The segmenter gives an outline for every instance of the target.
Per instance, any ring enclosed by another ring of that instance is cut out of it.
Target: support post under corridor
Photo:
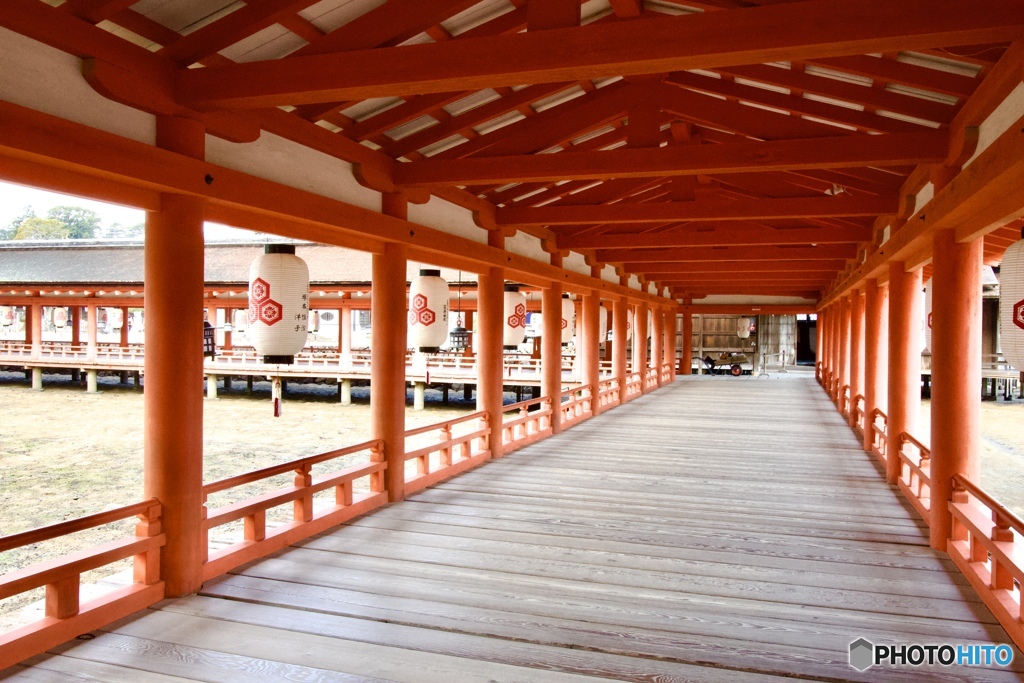
[[[600,296],[597,292],[589,292],[584,295],[582,306],[583,319],[582,354],[583,361],[582,372],[582,382],[590,386],[592,415],[596,415],[600,412],[598,405],[598,396],[600,380],[599,374],[600,362],[599,334]]]
[[[613,373],[618,383],[619,397],[620,404],[624,404],[626,400],[626,385],[628,376],[627,353],[627,342],[626,344],[628,306],[625,298],[621,297],[613,301]]]
[[[852,290],[850,297],[851,302],[850,311],[850,360],[849,381],[850,389],[849,424],[854,427],[856,420],[856,397],[862,393],[864,380],[864,295],[858,290]]]

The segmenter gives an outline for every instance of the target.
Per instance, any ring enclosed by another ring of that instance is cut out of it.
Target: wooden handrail
[[[921,453],[923,457],[930,458],[930,448],[926,446],[907,432],[902,432],[900,435],[900,445],[908,443],[916,447]]]
[[[450,429],[452,426],[466,422],[483,418],[487,416],[486,411],[479,411],[474,413],[447,421],[408,430],[404,433],[406,437],[427,433],[431,431],[442,429],[446,426]],[[503,407],[506,411],[509,407]]]
[[[31,544],[42,542],[80,531],[123,520],[140,514],[155,506],[159,506],[160,502],[155,498],[124,506],[114,509],[7,536],[0,537],[0,552],[4,552]]]
[[[349,447],[302,458],[209,483],[203,486],[203,494],[207,495],[254,482],[274,476],[291,472],[311,466],[316,464],[362,451],[382,447],[382,439],[369,441]]]
[[[965,475],[957,474],[953,476],[954,484],[968,492],[995,513],[1004,519],[1008,524],[1012,528],[1019,534],[1024,535],[1024,521],[1014,513],[1008,509],[979,486],[971,481]]]

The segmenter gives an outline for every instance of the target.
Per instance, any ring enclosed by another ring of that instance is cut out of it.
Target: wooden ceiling
[[[87,57],[86,76],[98,91],[153,113],[196,112],[217,135],[243,142],[260,129],[331,150],[357,163],[361,180],[376,189],[435,194],[479,211],[486,227],[524,230],[544,239],[550,250],[573,250],[669,288],[679,298],[726,294],[819,297],[880,234],[883,226],[907,216],[899,190],[915,169],[948,162],[963,132],[950,130],[956,114],[1011,44],[1024,34],[1024,4],[997,0],[978,4],[951,0],[654,0],[321,0],[52,0],[10,0],[67,34],[68,51]],[[125,51],[94,49],[97,28],[123,39]]]

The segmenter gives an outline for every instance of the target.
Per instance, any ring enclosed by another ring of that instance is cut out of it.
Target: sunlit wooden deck
[[[929,549],[924,525],[882,477],[812,378],[739,379],[693,377],[370,516],[207,584],[199,596],[167,601],[94,637],[30,661],[32,669],[12,670],[10,680],[203,681],[395,681],[457,683],[472,681],[676,680],[764,681],[790,676],[834,680],[1019,680],[1021,674],[992,668],[870,669],[862,674],[847,665],[848,644],[860,636],[881,643],[983,643],[1009,641],[952,563]]]

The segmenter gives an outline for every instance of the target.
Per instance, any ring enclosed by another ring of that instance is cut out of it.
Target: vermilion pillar
[[[405,467],[405,377],[407,340],[406,297],[406,247],[398,244],[386,244],[383,254],[374,254],[372,258],[371,335],[371,409],[373,438],[383,440],[385,458],[388,464],[384,481],[391,502],[404,499]]]
[[[351,354],[352,320],[352,310],[349,306],[345,306],[340,310],[339,321],[339,350],[342,355]]]
[[[851,426],[855,424],[856,397],[862,395],[864,380],[864,295],[858,290],[854,290],[850,297],[851,304],[850,331],[850,396],[851,404],[849,408],[850,422]]]
[[[87,312],[87,358],[91,360],[95,360],[97,355],[98,339],[98,307],[95,305],[89,305]]]
[[[129,307],[121,307],[122,319],[122,326],[120,330],[120,347],[127,347],[129,344]],[[216,317],[213,322],[216,327]]]
[[[71,327],[71,345],[74,347],[80,345],[80,334],[81,314],[82,308],[76,305],[70,307],[70,319],[69,323]]]
[[[664,312],[658,309],[651,310],[652,320],[652,346],[651,353],[652,361],[651,365],[657,369],[657,385],[660,387],[662,383],[660,370],[663,364],[664,342]]]
[[[562,383],[561,354],[561,322],[562,292],[560,284],[554,283],[544,289],[542,295],[542,346],[541,350],[542,380],[542,395],[550,398],[552,410],[551,423],[553,433],[559,433],[561,429],[561,412],[559,408]]]
[[[839,363],[839,382],[838,395],[841,401],[844,394],[844,387],[850,386],[850,369],[851,363],[850,359],[851,345],[851,305],[849,295],[841,298],[839,337],[840,352]]]
[[[146,497],[156,497],[162,504],[162,527],[168,539],[161,556],[161,571],[168,597],[198,592],[202,579],[203,384],[203,357],[202,353],[204,290],[203,200],[190,196],[167,194],[161,196],[161,210],[147,213],[145,232],[145,378],[144,488]],[[157,120],[157,146],[194,158],[204,159],[205,130],[197,121],[159,116]],[[96,308],[90,306],[89,327],[91,348],[95,350]]]
[[[673,309],[665,314],[666,325],[664,329],[665,341],[663,345],[664,353],[664,361],[670,368],[670,380],[674,382],[677,374],[675,359],[675,344],[677,336],[678,324],[678,315]]]
[[[583,353],[582,382],[590,386],[591,392],[591,408],[594,415],[599,414],[598,397],[600,378],[599,374],[600,362],[599,335],[600,317],[600,297],[598,293],[591,291],[584,295],[582,304],[583,320],[583,341],[582,345]]]
[[[863,436],[865,450],[870,451],[874,436],[871,428],[873,411],[877,409],[885,411],[887,404],[888,353],[887,334],[888,330],[887,319],[888,300],[887,289],[879,285],[876,279],[870,279],[865,282],[865,302],[864,331],[865,353],[863,394],[867,425]]]
[[[624,297],[613,301],[613,317],[612,321],[613,335],[613,372],[618,384],[620,405],[626,401],[627,366],[627,345],[626,341],[627,329],[628,304]]]
[[[504,306],[504,270],[499,268],[492,268],[478,276],[478,313],[477,370],[479,378],[477,408],[487,412],[491,431],[490,447],[493,458],[499,458],[503,455],[502,440],[503,404],[503,340]]]
[[[965,475],[973,482],[980,483],[980,410],[982,301],[981,272],[983,261],[982,239],[967,243],[956,243],[954,230],[943,230],[935,234],[933,250],[932,331],[931,458],[931,505],[930,540],[933,548],[945,550],[950,537],[951,521],[948,505],[952,498],[952,477],[957,474]]]
[[[831,394],[833,402],[838,403],[838,397],[841,386],[841,366],[842,350],[840,341],[841,333],[842,305],[840,300],[836,300],[832,306],[832,313],[831,317],[832,321],[832,383]]]
[[[684,308],[681,317],[681,334],[679,368],[679,373],[683,375],[687,375],[691,374],[692,354],[692,339],[693,329],[692,314],[688,309]]]
[[[42,330],[43,308],[41,304],[31,304],[30,307],[26,307],[26,337],[30,340],[32,357],[37,358],[41,356],[42,348]]]
[[[634,372],[641,374],[641,393],[646,393],[646,377],[648,365],[647,348],[647,324],[648,308],[645,303],[636,305],[634,318],[633,345]]]
[[[903,261],[889,264],[889,357],[887,433],[888,448],[887,453],[886,477],[889,484],[896,483],[900,470],[900,461],[897,455],[900,445],[900,435],[904,432],[913,434],[916,430],[920,408],[921,327],[920,322],[921,313],[918,309],[918,293],[921,289],[922,273],[920,269],[907,273]]]

